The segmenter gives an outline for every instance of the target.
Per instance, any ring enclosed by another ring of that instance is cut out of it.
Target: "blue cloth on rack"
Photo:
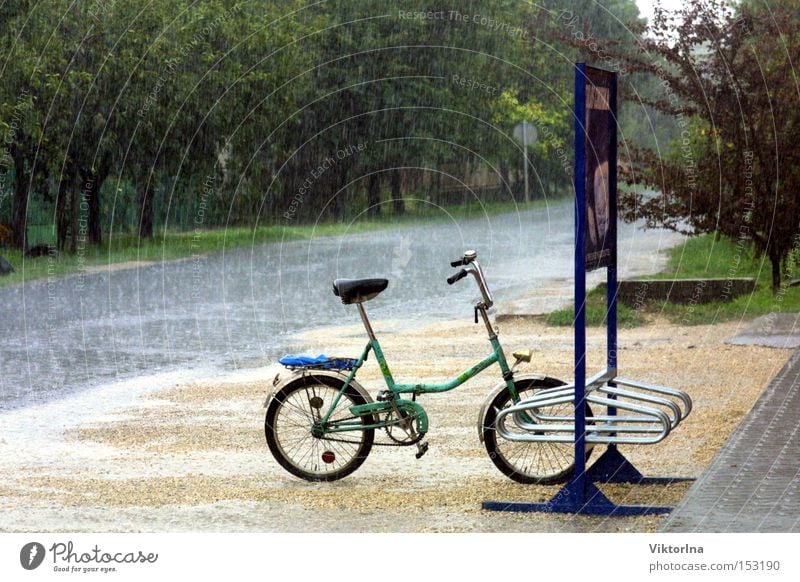
[[[299,368],[308,367],[330,369],[352,369],[358,361],[356,359],[348,358],[330,358],[323,354],[321,354],[316,357],[300,355],[286,355],[279,360],[279,363],[290,368]]]
[[[322,365],[329,362],[329,358],[323,354],[321,354],[316,357],[297,355],[287,355],[281,358],[279,361],[282,365],[296,367],[318,365]]]

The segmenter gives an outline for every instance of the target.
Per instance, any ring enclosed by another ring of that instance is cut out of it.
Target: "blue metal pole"
[[[619,452],[614,444],[610,446],[587,473],[585,461],[586,426],[585,407],[585,364],[586,342],[585,328],[586,268],[585,262],[586,198],[586,65],[578,62],[575,73],[575,103],[574,107],[575,151],[574,185],[575,189],[574,226],[575,233],[574,274],[575,330],[575,369],[574,423],[575,439],[575,476],[550,501],[533,503],[485,501],[481,507],[488,510],[523,512],[539,511],[594,515],[612,515],[625,516],[662,514],[670,511],[670,507],[617,505],[607,498],[593,482],[655,482],[644,478]],[[611,251],[607,269],[608,295],[607,366],[617,368],[617,299],[616,294],[617,272],[617,181],[616,104],[617,82],[615,74],[612,79],[609,94],[611,114],[609,165],[609,237],[613,237],[607,246]]]
[[[574,403],[574,429],[575,439],[574,456],[575,460],[574,493],[579,497],[575,500],[580,504],[584,501],[585,485],[585,411],[584,407],[585,393],[585,356],[586,348],[585,325],[585,264],[586,186],[585,141],[586,131],[585,90],[586,86],[585,63],[578,63],[576,67],[575,80],[575,173],[575,209],[574,296],[575,311],[574,332],[574,384],[575,388]]]
[[[610,141],[609,162],[609,231],[611,255],[607,272],[607,365],[609,369],[616,369],[617,365],[617,75],[613,73],[609,95],[610,117],[609,122],[611,126],[609,130]],[[616,415],[616,407],[608,407],[608,415]]]

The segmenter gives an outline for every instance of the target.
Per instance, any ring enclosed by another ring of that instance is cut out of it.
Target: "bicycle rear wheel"
[[[482,425],[483,440],[489,456],[495,465],[503,474],[520,483],[529,484],[553,484],[565,482],[574,473],[574,447],[572,443],[547,442],[520,442],[510,441],[499,436],[494,425],[499,411],[515,404],[509,392],[506,388],[498,394],[486,409]],[[522,380],[515,383],[521,400],[534,396],[536,392],[553,386],[541,384],[538,380]],[[547,414],[552,415],[573,417],[574,411],[572,402],[547,408]],[[519,434],[526,434],[525,430],[515,426],[510,417],[505,427]],[[585,410],[587,423],[592,416],[592,412],[587,402]],[[592,448],[587,446],[586,461],[590,457]]]
[[[312,433],[312,427],[330,410],[345,381],[327,376],[308,375],[288,384],[276,393],[268,406],[265,419],[265,434],[269,449],[280,465],[294,475],[309,481],[331,481],[340,479],[352,473],[364,462],[370,451],[374,440],[374,429],[368,428],[317,436]],[[366,403],[364,396],[352,386],[348,385],[329,418],[330,422],[353,418],[348,409],[353,405]],[[356,419],[363,425],[373,424],[372,416],[367,415]]]

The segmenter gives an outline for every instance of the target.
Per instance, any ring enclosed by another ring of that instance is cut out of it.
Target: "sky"
[[[648,23],[652,23],[653,11],[653,6],[657,3],[671,11],[680,7],[682,3],[681,0],[636,0],[636,3],[642,16],[648,19]]]

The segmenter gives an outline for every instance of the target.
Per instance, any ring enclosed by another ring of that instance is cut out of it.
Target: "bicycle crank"
[[[418,418],[411,415],[406,409],[394,409],[386,415],[384,422],[384,429],[389,439],[401,446],[407,446],[418,443],[424,436],[425,433],[419,431],[419,425]]]
[[[395,401],[391,399],[390,403],[394,413],[397,417],[397,423],[406,435],[405,441],[409,444],[416,444],[417,448],[417,452],[415,456],[418,461],[428,450],[429,446],[427,442],[420,442],[424,437],[427,430],[427,416],[424,415],[424,409],[413,401],[409,403],[415,405],[419,412],[409,413],[407,407],[400,409]],[[393,438],[390,429],[391,425],[387,423],[386,430],[390,437]],[[423,420],[426,422],[424,424],[425,430],[419,430]]]

